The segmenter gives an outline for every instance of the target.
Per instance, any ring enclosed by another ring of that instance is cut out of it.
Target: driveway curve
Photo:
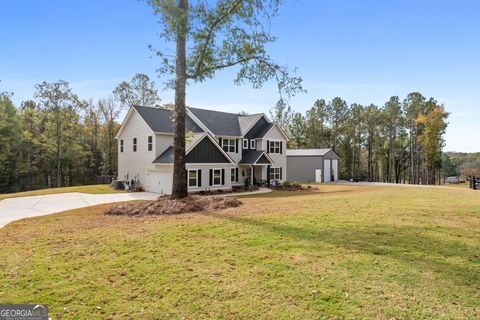
[[[139,192],[137,193],[96,194],[74,193],[67,193],[46,195],[12,198],[8,198],[0,201],[0,228],[11,222],[26,218],[46,215],[65,211],[80,208],[102,204],[128,201],[139,200],[155,200],[160,194],[145,192]]]

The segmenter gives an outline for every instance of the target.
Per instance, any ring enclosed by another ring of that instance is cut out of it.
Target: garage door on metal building
[[[330,159],[327,159],[323,160],[324,164],[323,168],[324,178],[324,182],[330,182],[331,180],[331,161]]]

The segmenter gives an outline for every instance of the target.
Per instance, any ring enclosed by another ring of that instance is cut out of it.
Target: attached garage
[[[146,181],[145,190],[151,192],[163,194],[171,194],[172,184],[172,170],[158,171],[146,171]]]
[[[317,182],[321,183],[337,181],[339,176],[338,168],[339,168],[338,162],[339,160],[338,154],[332,149],[290,149],[286,151],[287,161],[287,181],[312,182]]]

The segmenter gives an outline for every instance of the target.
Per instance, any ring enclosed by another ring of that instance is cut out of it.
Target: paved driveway
[[[155,200],[160,195],[153,193],[143,192],[137,193],[98,194],[72,193],[67,193],[47,195],[23,197],[5,199],[0,201],[0,228],[13,221],[25,218],[46,215],[79,208],[101,204],[137,200]]]

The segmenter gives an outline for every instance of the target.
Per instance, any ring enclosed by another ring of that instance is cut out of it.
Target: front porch
[[[258,164],[254,165],[239,165],[239,170],[242,172],[244,184],[246,186],[257,186],[261,187],[266,186],[270,186],[271,182],[269,178],[270,166],[269,164]]]

